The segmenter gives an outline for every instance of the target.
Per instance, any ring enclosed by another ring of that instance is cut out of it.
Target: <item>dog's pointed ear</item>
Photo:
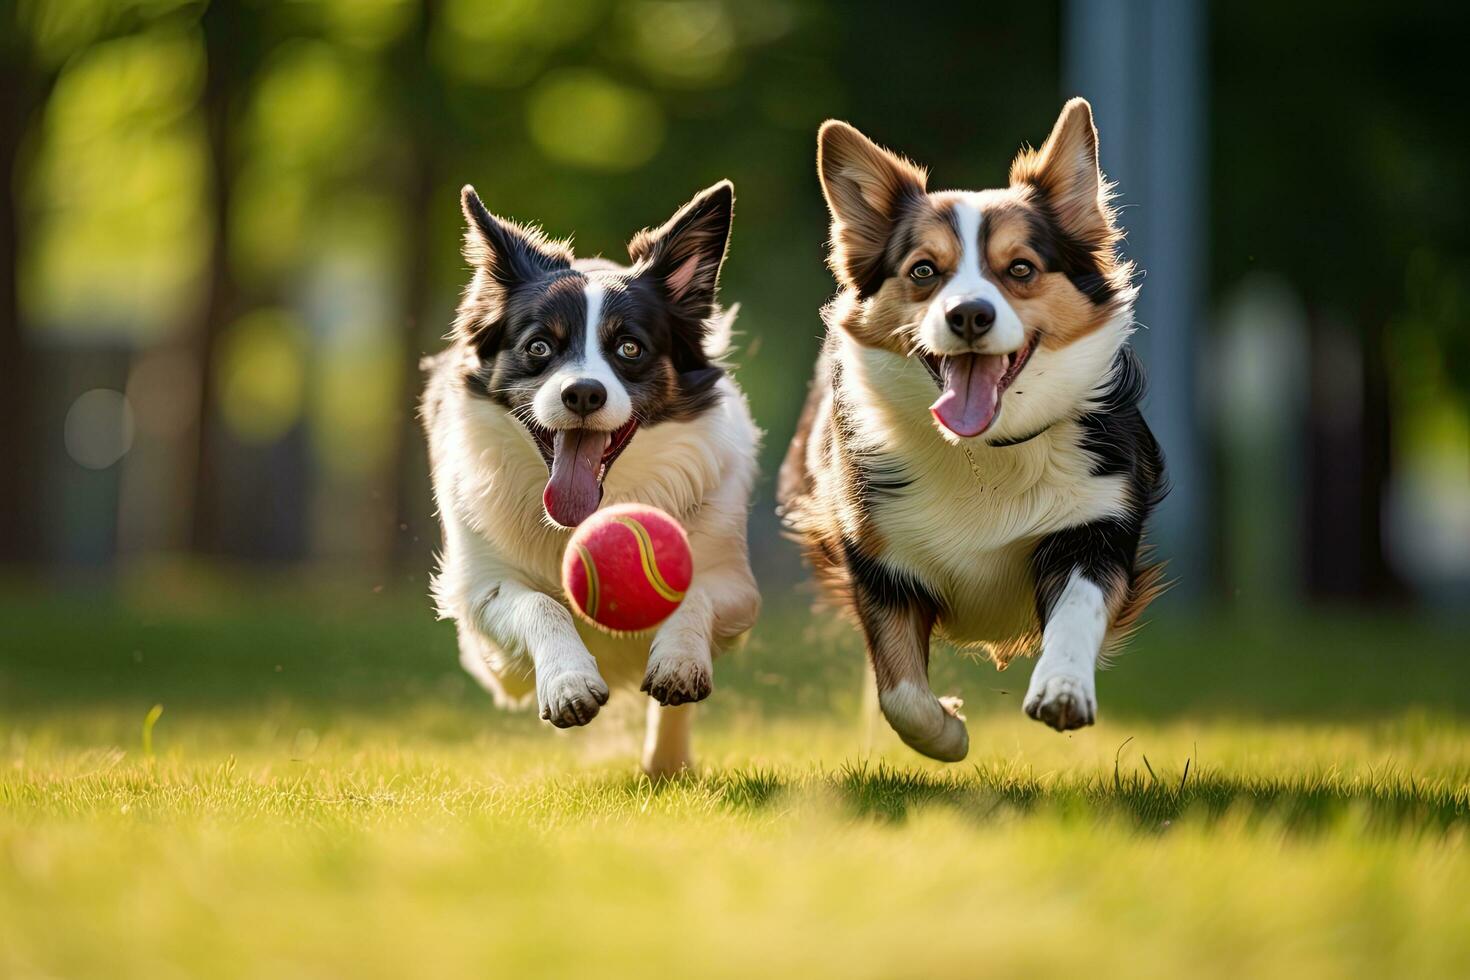
[[[822,189],[832,216],[829,264],[837,280],[867,296],[881,284],[884,253],[895,224],[907,204],[925,196],[927,172],[916,164],[877,145],[845,121],[829,120],[819,129],[817,167]]]
[[[461,192],[461,204],[467,223],[464,245],[464,257],[478,269],[483,269],[497,285],[507,288],[537,279],[552,272],[569,268],[571,255],[563,244],[551,241],[541,232],[492,215],[486,208],[472,186],[466,185]]]
[[[689,321],[702,322],[713,312],[720,272],[727,250],[733,215],[734,191],[731,181],[724,180],[700,192],[660,227],[639,232],[628,244],[628,251],[640,276],[653,283],[663,294],[677,315]]]
[[[471,344],[482,359],[492,357],[497,350],[503,329],[502,317],[507,293],[516,286],[570,267],[571,254],[564,245],[550,241],[540,232],[494,216],[485,207],[472,187],[466,184],[461,193],[461,204],[467,223],[462,252],[475,271],[459,305],[453,333]]]
[[[1050,134],[1039,150],[1023,149],[1014,160],[1010,172],[1011,185],[1031,185],[1044,197],[1064,230],[1069,234],[1087,241],[1108,240],[1114,228],[1114,213],[1109,205],[1111,186],[1102,175],[1099,164],[1098,137],[1090,105],[1084,98],[1072,98],[1063,108]]]

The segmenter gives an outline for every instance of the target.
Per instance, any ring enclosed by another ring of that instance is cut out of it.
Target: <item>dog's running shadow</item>
[[[1115,768],[1111,776],[1068,778],[1000,765],[938,771],[906,768],[883,761],[849,763],[835,769],[783,772],[758,767],[708,771],[655,781],[642,777],[624,777],[622,790],[645,799],[673,792],[707,794],[730,812],[769,813],[773,810],[795,813],[811,806],[834,809],[851,819],[898,826],[925,810],[941,809],[979,827],[1030,815],[1049,815],[1069,821],[1119,823],[1145,834],[1163,834],[1182,821],[1210,826],[1227,820],[1270,825],[1290,834],[1316,834],[1349,820],[1358,830],[1392,835],[1410,831],[1437,836],[1470,827],[1470,789],[1442,780],[1423,780],[1398,772],[1380,772],[1367,777],[1346,777],[1332,773],[1276,778],[1192,771],[1188,761],[1179,773],[1159,773],[1145,758],[1143,767],[1127,773]]]

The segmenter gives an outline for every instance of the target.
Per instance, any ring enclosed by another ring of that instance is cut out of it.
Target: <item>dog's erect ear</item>
[[[571,256],[565,246],[549,240],[539,230],[528,228],[495,216],[486,209],[471,185],[466,185],[461,192],[462,209],[467,221],[464,248],[464,257],[478,269],[483,269],[497,285],[506,288],[538,279],[551,272],[569,268]]]
[[[730,181],[724,180],[699,193],[662,226],[640,232],[629,242],[628,251],[640,276],[653,283],[662,293],[678,317],[700,323],[712,314],[720,271],[727,249],[733,214],[734,190]]]
[[[492,358],[498,348],[504,325],[501,318],[507,293],[516,286],[570,267],[571,254],[564,245],[550,241],[540,232],[497,217],[489,213],[471,186],[466,185],[461,191],[461,205],[467,221],[463,252],[465,257],[474,267],[474,275],[459,306],[453,332],[470,343],[482,359]]]
[[[1115,217],[1109,205],[1111,187],[1099,170],[1098,137],[1089,103],[1083,98],[1072,98],[1063,108],[1050,135],[1039,150],[1023,149],[1010,167],[1011,185],[1029,185],[1037,189],[1046,200],[1064,231],[1087,242],[1111,238]]]
[[[867,296],[881,285],[883,257],[893,228],[907,203],[924,197],[927,177],[925,170],[908,160],[879,146],[849,124],[831,119],[822,125],[818,137],[818,174],[832,217],[829,263],[835,276],[844,284]]]

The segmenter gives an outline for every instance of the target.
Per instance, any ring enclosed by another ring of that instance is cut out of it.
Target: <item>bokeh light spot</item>
[[[736,40],[733,26],[724,5],[716,0],[641,0],[624,8],[632,39],[632,50],[639,63],[650,77],[667,84],[682,86],[705,86],[728,80],[733,66]]]
[[[546,76],[528,96],[528,121],[532,137],[540,149],[552,159],[583,168],[610,171],[624,171],[639,166],[653,157],[663,142],[664,118],[660,105],[646,93],[615,82],[598,72],[585,69],[569,69]]]
[[[589,31],[605,13],[603,0],[496,0],[492,4],[479,0],[445,0],[433,41],[436,55],[455,76],[483,84],[504,87],[519,87],[529,82],[541,70],[549,54],[572,43]]]
[[[64,422],[64,444],[69,455],[75,462],[89,469],[99,470],[108,468],[124,457],[132,446],[134,433],[133,413],[126,397],[120,391],[100,388],[86,391],[72,403]]]
[[[285,310],[265,310],[248,315],[232,325],[221,339],[216,368],[219,385],[219,405],[223,418],[237,438],[246,443],[267,444],[276,441],[296,423],[302,413],[306,367],[306,340],[304,332],[292,315]]]

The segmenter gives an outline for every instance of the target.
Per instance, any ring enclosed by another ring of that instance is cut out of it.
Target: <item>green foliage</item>
[[[162,27],[90,46],[68,62],[50,96],[33,180],[26,198],[41,221],[25,259],[24,296],[29,316],[39,323],[95,341],[131,338],[157,340],[190,309],[203,268],[210,217],[202,207],[207,179],[203,132],[192,110],[203,83],[204,63],[196,36]]]
[[[660,150],[665,122],[658,103],[645,93],[619,84],[589,69],[569,69],[548,75],[538,82],[528,99],[527,114],[530,136],[549,159],[593,170],[630,171],[651,159]]]

